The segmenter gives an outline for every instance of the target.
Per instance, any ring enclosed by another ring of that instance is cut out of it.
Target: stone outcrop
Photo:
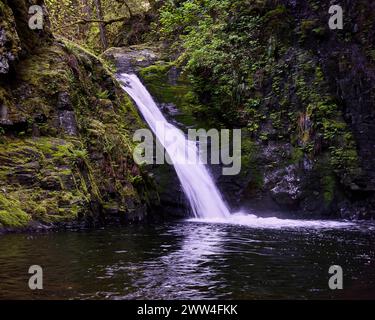
[[[48,28],[47,15],[45,30],[33,31],[27,28],[28,17],[27,8],[33,4],[43,5],[43,1],[8,1],[0,0],[1,73],[0,78],[0,230],[42,227],[73,223],[96,223],[110,219],[129,221],[145,220],[153,204],[158,205],[158,197],[153,180],[148,173],[134,163],[132,154],[133,150],[132,135],[135,130],[145,126],[130,98],[125,94],[104,62],[72,43],[54,39]]]

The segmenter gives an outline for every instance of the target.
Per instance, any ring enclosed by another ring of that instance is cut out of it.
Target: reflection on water
[[[220,285],[219,281],[215,279],[219,272],[214,263],[218,259],[223,255],[224,251],[221,241],[226,235],[225,231],[215,228],[207,224],[197,228],[189,228],[185,234],[179,249],[175,250],[170,250],[172,246],[167,244],[161,246],[161,248],[166,254],[159,257],[158,259],[145,262],[146,268],[141,278],[134,283],[136,287],[143,288],[129,298],[147,298],[151,299],[155,297],[166,299],[190,298],[188,299],[211,298],[210,292],[205,288],[214,288]],[[168,230],[171,235],[179,236],[181,233],[181,227]]]
[[[59,298],[84,299],[206,299],[223,298],[227,299],[334,298],[375,298],[375,256],[374,249],[375,231],[373,225],[333,225],[325,224],[305,226],[292,224],[289,228],[272,228],[269,221],[260,220],[263,226],[251,227],[238,223],[231,224],[225,223],[182,222],[157,226],[133,226],[82,232],[64,232],[34,235],[8,235],[0,237],[0,299],[10,298],[55,299]],[[30,292],[27,287],[29,265],[40,264],[44,269],[44,291]],[[328,290],[328,268],[334,264],[342,265],[344,272],[344,290],[340,292]]]

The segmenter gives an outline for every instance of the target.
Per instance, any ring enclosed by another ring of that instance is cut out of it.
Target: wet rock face
[[[278,170],[271,175],[266,178],[265,185],[270,184],[275,185],[270,191],[272,197],[277,204],[284,207],[297,207],[301,196],[301,180],[297,172],[297,168],[293,165],[288,166],[288,167]]]
[[[9,70],[9,63],[7,62],[10,60],[5,58],[5,57],[1,57],[3,58],[0,58],[0,73],[6,74]]]
[[[6,105],[1,105],[0,110],[0,123],[4,125],[4,124],[8,124],[8,109]]]
[[[0,56],[0,74],[4,74],[8,73],[10,64],[10,62],[14,61],[16,57],[15,56],[15,55],[8,51],[9,52],[3,52]],[[0,29],[0,46],[1,48],[5,48],[7,40],[7,37],[4,29]]]
[[[358,0],[360,1],[344,1],[340,3],[344,12],[344,29],[340,31],[328,31],[322,39],[312,39],[310,45],[315,49],[331,91],[339,102],[342,109],[344,118],[352,132],[356,142],[361,172],[356,178],[346,182],[345,177],[340,179],[344,187],[347,198],[343,200],[338,196],[335,205],[341,216],[348,217],[367,218],[374,216],[375,186],[375,88],[375,65],[374,46],[375,32],[374,28],[375,20],[375,1]],[[302,15],[318,19],[322,25],[327,20],[324,12],[314,11],[300,8],[294,12],[298,16]]]
[[[75,115],[73,106],[71,102],[71,99],[68,92],[60,92],[58,96],[57,107],[58,111],[59,125],[62,130],[67,134],[71,136],[76,136],[78,133],[77,123]]]
[[[11,63],[18,58],[18,54],[20,50],[20,41],[15,27],[15,23],[13,14],[10,8],[5,5],[3,1],[0,1],[0,74],[7,74]]]
[[[60,111],[73,111],[73,107],[71,101],[71,99],[68,92],[60,92],[58,95],[57,105],[57,109]]]
[[[375,66],[374,45],[375,1],[341,1],[344,12],[344,30],[328,30],[328,9],[331,3],[320,1],[308,1],[277,0],[264,2],[264,14],[269,15],[278,12],[278,8],[286,8],[285,14],[276,19],[281,25],[288,19],[289,31],[284,34],[278,34],[273,49],[278,48],[273,56],[275,62],[274,70],[288,64],[287,73],[281,80],[283,88],[290,86],[279,97],[268,89],[271,84],[277,89],[278,76],[259,71],[255,76],[257,95],[266,94],[269,101],[259,105],[256,110],[264,113],[265,121],[258,122],[261,134],[254,134],[252,139],[257,148],[256,157],[250,165],[245,161],[242,166],[263,178],[258,178],[249,172],[247,183],[234,189],[240,196],[238,202],[251,205],[256,202],[266,202],[271,206],[275,203],[279,209],[310,215],[331,215],[336,217],[368,219],[374,217],[375,201],[374,181],[375,163],[375,115],[374,98]],[[323,110],[324,126],[333,126],[337,120],[348,128],[341,138],[339,130],[331,133],[331,142],[319,129],[318,120],[314,112],[305,111],[313,95],[320,100],[327,95],[339,107],[334,112],[337,117],[335,120],[327,117],[328,110]],[[302,82],[293,82],[288,76],[304,79],[310,66],[314,73],[321,68],[325,84],[309,83],[301,94],[298,89]],[[285,112],[296,112],[296,119],[280,120],[269,117],[274,110]],[[351,135],[354,139],[353,146],[343,151],[348,145],[344,137]],[[314,146],[311,152],[306,152],[306,147],[312,140]],[[258,38],[265,36],[265,43],[271,35],[266,32]],[[226,189],[225,178],[220,178],[222,185]],[[282,100],[288,101],[284,105],[280,106]],[[272,25],[271,30],[277,30]]]
[[[375,20],[375,1],[360,0],[358,1],[343,1],[338,3],[343,9],[344,26],[342,30],[327,30],[328,9],[333,3],[325,2],[317,9],[313,6],[298,2],[294,4],[290,1],[277,1],[281,4],[285,5],[296,20],[310,21],[321,28],[322,33],[319,37],[308,34],[305,42],[318,58],[324,72],[331,93],[337,99],[342,110],[344,118],[354,135],[356,142],[363,174],[353,183],[366,193],[370,191],[375,192],[375,164],[373,160],[375,155],[375,112],[374,104],[375,90],[373,84],[375,80],[375,66],[374,45],[375,31],[373,27]],[[317,5],[323,1],[316,1]]]
[[[155,178],[156,186],[159,194],[160,200],[160,208],[157,208],[159,212],[166,217],[170,216],[177,217],[184,217],[188,215],[190,208],[186,197],[183,192],[181,184],[174,169],[171,165],[163,164],[165,165],[159,165],[149,169],[152,173]]]
[[[68,135],[72,136],[76,136],[78,133],[77,124],[74,111],[63,110],[65,111],[59,111],[59,120],[60,126]]]
[[[160,53],[158,53],[159,50],[155,47],[149,47],[141,45],[136,45],[128,47],[111,48],[102,54],[104,58],[113,62],[116,66],[118,73],[132,73],[136,72],[140,69],[154,64],[154,63],[160,59]]]
[[[375,77],[375,68],[374,64],[364,58],[359,47],[355,45],[345,46],[339,47],[336,44],[336,48],[331,52],[324,53],[324,66],[331,79],[330,83],[332,87],[336,92],[343,105],[345,119],[353,131],[356,139],[363,169],[363,175],[367,179],[361,181],[361,189],[375,192],[375,163],[373,160],[375,156],[375,112],[374,103],[375,91],[374,87]],[[337,59],[339,63],[333,64],[333,59]]]

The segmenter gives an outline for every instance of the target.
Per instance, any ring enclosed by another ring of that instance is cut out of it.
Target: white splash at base
[[[252,228],[265,229],[282,229],[299,228],[322,229],[335,229],[351,227],[355,225],[354,223],[343,221],[317,220],[308,220],[286,219],[282,219],[275,217],[266,217],[268,218],[259,217],[253,214],[248,214],[240,212],[231,215],[231,216],[223,218],[216,218],[204,219],[196,218],[187,220],[188,222],[205,223],[210,223],[234,225],[244,226]]]

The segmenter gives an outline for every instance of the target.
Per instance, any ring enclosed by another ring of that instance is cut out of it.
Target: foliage
[[[97,10],[97,3],[99,3],[103,14],[102,21],[109,21],[118,18],[124,17],[124,19],[111,23],[105,26],[105,31],[110,45],[114,41],[117,35],[121,32],[122,26],[127,18],[132,14],[143,13],[150,9],[150,1],[144,0],[103,0],[99,1],[93,0],[45,0],[48,9],[53,31],[58,36],[64,37],[98,53],[102,51],[102,47],[100,43],[100,24],[96,21],[101,20]]]
[[[244,108],[250,96],[250,83],[249,78],[251,74],[258,67],[250,58],[251,52],[256,51],[259,44],[256,38],[251,35],[252,30],[257,27],[258,17],[251,16],[237,17],[241,9],[241,1],[185,1],[179,4],[168,2],[161,10],[160,16],[162,37],[166,39],[178,36],[176,48],[182,47],[184,51],[184,57],[186,65],[186,69],[190,76],[190,81],[194,91],[207,107],[204,111],[205,116],[217,118],[224,122],[237,122],[242,114],[233,110]]]

